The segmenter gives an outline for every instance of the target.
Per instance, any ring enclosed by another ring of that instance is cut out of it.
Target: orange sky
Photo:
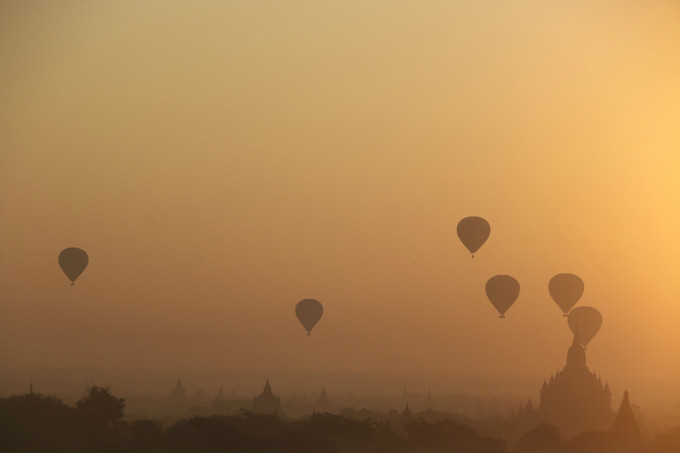
[[[116,2],[2,2],[0,11],[0,367],[159,367],[446,372],[543,377],[563,365],[571,334],[546,288],[552,274],[575,272],[586,282],[583,303],[603,312],[604,326],[589,348],[589,363],[621,389],[627,381],[680,380],[680,285],[680,8],[676,2],[576,2],[557,6],[538,1],[483,2],[377,1],[210,2],[124,0]],[[521,284],[520,298],[501,321],[483,294],[485,280],[498,273],[514,275]],[[481,215],[491,222],[492,236],[473,261],[455,236],[457,221],[468,215]],[[57,266],[57,253],[70,245],[84,248],[91,263],[73,289]],[[309,339],[292,313],[297,300],[319,298],[327,311]]]

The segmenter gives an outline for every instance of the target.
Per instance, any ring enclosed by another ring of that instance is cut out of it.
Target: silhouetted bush
[[[5,399],[0,399],[0,451],[7,453],[54,452],[76,451],[78,446],[78,438],[77,419],[75,410],[56,398],[32,393],[25,395],[12,397]]]
[[[417,420],[408,424],[405,429],[409,436],[409,443],[420,448],[425,447],[430,451],[436,452],[443,451],[454,453],[458,452],[475,453],[504,452],[508,450],[504,440],[485,437],[479,437],[473,429],[452,420],[440,420],[432,422],[427,422],[423,420]]]
[[[247,443],[241,433],[235,428],[227,423],[225,417],[218,416],[210,417],[195,417],[185,420],[181,420],[167,430],[164,443],[168,452],[220,452],[226,449],[239,451],[245,447]]]
[[[89,390],[88,394],[76,403],[76,409],[83,415],[93,422],[111,426],[123,417],[124,413],[125,403],[124,399],[116,397],[110,394],[109,388],[104,387],[92,386]]]
[[[163,451],[159,448],[161,447],[164,433],[161,423],[155,420],[138,420],[128,424],[123,431],[127,440],[127,444],[131,453],[150,453],[158,451]]]
[[[587,432],[576,436],[564,442],[562,449],[562,452],[567,453],[621,453],[612,448],[611,436],[609,432]]]
[[[558,452],[560,447],[560,437],[559,430],[554,426],[546,423],[542,423],[527,431],[520,439],[515,453],[549,453]]]

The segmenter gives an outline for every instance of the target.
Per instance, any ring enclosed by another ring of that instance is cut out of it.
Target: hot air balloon
[[[490,225],[486,220],[480,217],[466,217],[459,222],[457,226],[457,232],[460,240],[470,252],[474,259],[474,254],[487,240],[490,234]]]
[[[518,297],[520,290],[520,286],[517,280],[510,276],[506,275],[496,275],[488,280],[486,284],[486,292],[487,296],[499,313],[501,318],[505,318],[505,312],[511,307]]]
[[[323,313],[323,307],[320,302],[314,299],[304,299],[297,303],[295,310],[297,318],[307,331],[307,335],[310,335],[313,328],[321,318]]]
[[[89,259],[87,254],[83,249],[73,247],[62,250],[57,259],[62,270],[71,281],[71,286],[74,286],[75,281],[88,265]]]
[[[568,316],[568,313],[580,299],[584,291],[584,284],[580,277],[574,274],[566,273],[554,275],[549,282],[548,289],[552,298],[563,312],[565,317]]]
[[[578,335],[578,338],[584,349],[600,329],[602,324],[602,315],[597,309],[587,306],[581,306],[575,308],[568,313],[568,324],[570,329],[574,335]]]

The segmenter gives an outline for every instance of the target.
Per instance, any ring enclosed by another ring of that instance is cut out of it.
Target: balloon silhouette
[[[323,313],[323,307],[320,302],[314,299],[304,299],[297,303],[295,310],[297,318],[307,331],[307,335],[310,335],[313,328],[321,318]]]
[[[459,222],[457,226],[457,232],[460,240],[470,252],[474,259],[474,254],[487,240],[490,234],[490,225],[486,220],[480,217],[466,217]]]
[[[570,329],[578,339],[583,347],[585,348],[600,329],[602,324],[602,315],[597,309],[587,306],[580,306],[582,307],[577,307],[570,311],[568,315],[568,324]]]
[[[486,284],[486,292],[487,296],[499,313],[501,318],[505,318],[505,313],[514,303],[518,297],[520,290],[520,286],[517,280],[510,276],[506,275],[496,275],[488,280]]]
[[[74,286],[75,281],[88,265],[89,259],[87,254],[83,249],[73,247],[71,248],[67,248],[61,251],[58,258],[59,264],[62,270],[71,281],[71,286]]]
[[[554,275],[549,282],[548,289],[552,298],[563,312],[565,317],[568,316],[568,313],[580,299],[584,291],[584,284],[580,277],[574,274],[566,273]]]

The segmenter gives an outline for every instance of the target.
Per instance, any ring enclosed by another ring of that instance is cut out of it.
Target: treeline
[[[396,431],[388,423],[365,420],[353,420],[339,415],[317,414],[296,420],[286,421],[272,415],[259,415],[245,411],[232,415],[197,416],[181,420],[167,427],[154,420],[123,421],[125,401],[112,395],[106,388],[92,387],[87,395],[74,406],[67,405],[56,398],[32,393],[0,399],[0,451],[5,453],[54,452],[184,453],[223,452],[246,453],[339,453],[436,452],[507,453],[507,446],[504,440],[480,436],[472,429],[451,420],[432,422],[414,420],[404,425],[403,430]]]
[[[510,450],[504,440],[480,435],[473,429],[452,419],[427,421],[417,416],[398,427],[369,419],[359,420],[323,413],[289,421],[270,415],[260,415],[245,411],[232,415],[196,416],[180,420],[166,428],[156,420],[123,421],[125,401],[110,394],[108,389],[94,386],[75,406],[68,406],[56,398],[33,393],[0,399],[0,451],[5,453],[60,452],[115,453],[209,453],[225,452],[236,453],[489,453],[604,453],[610,451],[620,453],[620,449],[610,450],[606,433],[591,433],[563,441],[555,427],[541,424],[523,435],[515,449]],[[657,437],[646,451],[654,453],[680,453],[680,427]]]

